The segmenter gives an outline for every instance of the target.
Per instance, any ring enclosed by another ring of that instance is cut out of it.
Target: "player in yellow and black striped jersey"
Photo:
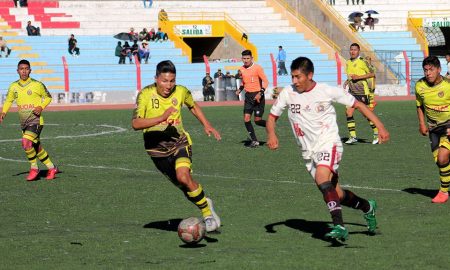
[[[450,183],[450,99],[450,80],[440,75],[441,67],[439,59],[434,56],[429,56],[423,60],[422,66],[424,71],[425,76],[417,82],[415,87],[416,97],[417,112],[419,123],[419,132],[424,136],[429,135],[431,146],[435,161],[439,168],[440,178],[440,189],[437,195],[432,200],[433,203],[445,203],[448,199],[448,191]]]
[[[189,134],[184,130],[181,112],[182,105],[186,105],[190,111],[200,122],[204,127],[204,131],[208,136],[213,135],[218,140],[222,139],[219,132],[213,128],[203,113],[200,107],[193,99],[191,92],[184,86],[176,85],[176,69],[173,63],[167,60],[159,63],[156,68],[155,83],[142,89],[138,95],[132,121],[132,127],[136,130],[143,130],[145,148],[157,168],[178,187],[182,190],[188,199],[195,204],[202,212],[208,232],[217,230],[221,224],[220,219],[214,209],[211,199],[205,196],[202,186],[192,178],[191,171],[191,140]]]
[[[50,159],[48,154],[41,145],[40,138],[40,134],[43,128],[44,123],[42,115],[42,111],[49,105],[52,99],[50,94],[43,83],[29,77],[31,70],[29,61],[25,60],[21,60],[18,64],[18,72],[20,79],[12,83],[8,90],[6,100],[4,104],[0,118],[0,123],[2,122],[14,101],[16,101],[18,109],[20,122],[23,135],[22,138],[22,146],[32,167],[26,180],[31,181],[36,180],[39,174],[37,159],[44,163],[48,169],[46,180],[53,180],[58,170]]]
[[[344,88],[349,87],[349,93],[353,95],[357,100],[369,106],[370,106],[370,98],[371,92],[369,87],[368,80],[375,78],[375,71],[372,66],[365,60],[360,57],[360,45],[354,42],[350,47],[350,59],[346,63],[346,72],[348,77],[343,86]],[[358,141],[356,133],[356,124],[353,115],[355,109],[348,107],[346,109],[347,125],[350,137],[345,143],[348,144],[352,144]],[[378,144],[378,130],[374,124],[374,123],[368,120],[373,132],[373,139],[372,144]]]

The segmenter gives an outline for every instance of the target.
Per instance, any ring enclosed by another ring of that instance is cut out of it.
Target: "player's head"
[[[251,65],[253,62],[252,52],[249,50],[245,50],[241,53],[242,57],[243,65],[246,67],[252,66]]]
[[[174,64],[169,60],[165,60],[157,64],[156,69],[156,73],[155,80],[158,92],[161,96],[166,97],[170,96],[175,86],[176,82],[176,69]]]
[[[281,46],[278,47],[280,51],[281,50],[284,48]]]
[[[445,57],[448,63],[449,61],[450,63],[450,52],[447,52],[445,56]]]
[[[424,73],[425,78],[428,83],[433,85],[439,82],[440,82],[441,78],[440,71],[441,73],[441,67],[439,59],[435,56],[427,56],[423,61],[422,65]]]
[[[31,68],[29,60],[23,59],[18,62],[17,71],[21,80],[26,80],[28,79],[31,72]]]
[[[360,52],[360,47],[358,43],[352,43],[350,46],[350,57],[351,59],[355,59],[359,56]]]
[[[309,58],[303,57],[297,57],[291,64],[291,71],[292,83],[297,90],[301,92],[306,91],[311,89],[314,84],[313,77],[314,71],[314,67],[313,63]]]

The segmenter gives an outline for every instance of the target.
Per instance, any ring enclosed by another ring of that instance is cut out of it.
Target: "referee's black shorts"
[[[259,92],[246,92],[245,95],[244,110],[244,114],[249,114],[251,115],[254,111],[254,115],[257,117],[262,117],[264,113],[265,103],[265,97],[263,93],[261,96],[260,103],[256,102],[255,97]]]

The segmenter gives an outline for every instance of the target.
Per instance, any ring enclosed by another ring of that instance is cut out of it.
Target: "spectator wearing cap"
[[[148,41],[144,39],[139,47],[139,55],[142,63],[142,60],[145,60],[145,64],[147,64],[150,56],[150,49],[148,45]]]

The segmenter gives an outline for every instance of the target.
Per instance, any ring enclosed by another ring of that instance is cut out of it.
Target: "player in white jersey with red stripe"
[[[342,189],[338,182],[338,168],[343,153],[343,149],[336,121],[336,112],[331,102],[337,102],[357,109],[375,124],[379,130],[379,143],[389,141],[389,134],[380,120],[366,105],[358,101],[351,95],[340,88],[317,83],[313,80],[314,66],[310,59],[303,57],[299,57],[292,62],[291,67],[292,84],[283,89],[271,109],[266,128],[268,135],[267,146],[273,150],[278,148],[279,142],[275,131],[276,121],[286,108],[288,109],[288,117],[297,142],[301,147],[302,154],[308,170],[311,174],[322,194],[331,214],[333,222],[332,230],[326,236],[340,240],[345,240],[348,236],[348,232],[344,225],[341,208],[342,205],[362,210],[368,226],[369,233],[374,234],[376,227],[376,221],[375,216],[376,204],[375,200],[367,200],[359,197],[349,190]]]

